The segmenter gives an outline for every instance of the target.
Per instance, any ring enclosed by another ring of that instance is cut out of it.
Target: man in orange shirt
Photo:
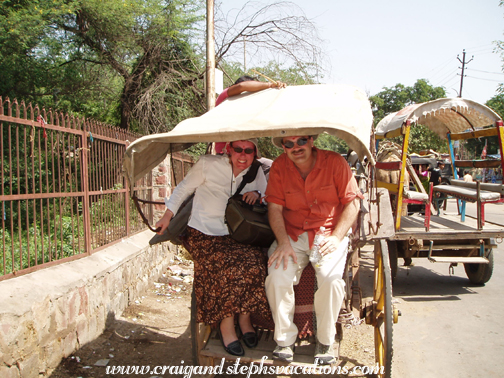
[[[332,346],[335,340],[336,330],[335,326],[344,297],[344,283],[342,277],[346,261],[346,254],[349,240],[347,234],[357,217],[359,210],[358,198],[362,195],[347,163],[342,156],[334,152],[316,149],[313,144],[316,137],[307,135],[279,138],[273,138],[273,144],[285,151],[273,163],[266,192],[270,224],[276,236],[276,240],[269,249],[268,274],[266,281],[266,291],[275,323],[275,331],[274,336],[277,346],[273,352],[273,358],[289,362],[293,361],[294,343],[299,332],[293,321],[295,304],[293,286],[298,283],[303,269],[308,264],[310,251],[316,233],[321,226],[325,227],[325,238],[321,244],[320,251],[323,257],[320,263],[314,264],[318,285],[314,300],[314,306],[317,322],[317,345],[315,357],[319,364],[330,364],[336,361]]]

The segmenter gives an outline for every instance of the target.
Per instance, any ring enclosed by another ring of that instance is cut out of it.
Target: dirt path
[[[111,374],[110,368],[120,366],[150,366],[186,366],[192,364],[190,324],[190,302],[192,286],[192,261],[177,259],[171,269],[167,270],[161,279],[151,287],[144,296],[126,309],[122,316],[110,320],[108,328],[99,338],[84,346],[73,355],[63,361],[50,378],[102,378],[115,376],[128,377],[144,377],[153,378],[162,376],[147,373],[141,374]],[[340,352],[341,366],[349,368],[356,366],[374,366],[373,328],[362,323],[362,325],[345,330]],[[170,374],[166,372],[162,377],[177,376],[181,377],[185,374]],[[239,376],[235,374],[221,374],[222,377]],[[368,377],[368,375],[345,375],[345,376]],[[364,270],[364,275],[368,275],[370,271]],[[364,256],[364,265],[369,263]],[[274,377],[277,375],[267,375],[267,377]]]

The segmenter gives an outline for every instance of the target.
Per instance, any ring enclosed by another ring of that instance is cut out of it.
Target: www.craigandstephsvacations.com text
[[[156,366],[151,367],[147,365],[141,366],[106,366],[106,374],[113,375],[135,374],[136,375],[155,375],[174,374],[181,375],[185,378],[189,378],[194,374],[225,374],[232,375],[241,374],[250,377],[257,374],[280,375],[305,374],[338,374],[342,375],[355,374],[384,374],[384,367],[379,365],[371,366],[356,366],[351,368],[344,366],[330,366],[326,365],[322,366],[318,365],[318,360],[315,364],[302,366],[298,365],[269,365],[264,362],[269,358],[264,356],[260,362],[247,364],[240,364],[240,357],[232,365],[224,366],[225,360],[223,357],[221,363],[215,366],[200,366],[184,365],[183,359],[180,365]]]

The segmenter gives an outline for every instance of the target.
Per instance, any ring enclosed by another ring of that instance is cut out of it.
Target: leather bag
[[[242,200],[242,195],[239,194],[246,184],[254,181],[261,164],[255,159],[252,165],[234,194],[228,201],[225,213],[225,219],[229,232],[231,238],[240,243],[264,247],[269,247],[275,239],[274,234],[268,222],[267,206],[263,204],[257,203],[253,205],[248,204]]]
[[[228,200],[225,215],[226,221],[230,235],[235,241],[245,244],[264,247],[269,247],[275,239],[275,236],[269,225],[268,219],[267,206],[263,204],[258,204],[250,205],[243,201],[241,195],[235,195]]]

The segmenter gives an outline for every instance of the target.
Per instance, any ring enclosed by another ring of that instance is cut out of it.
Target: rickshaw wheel
[[[198,323],[196,319],[197,311],[196,296],[195,296],[194,287],[191,294],[191,319],[190,323],[191,329],[192,353],[193,363],[194,366],[214,366],[214,362],[212,358],[207,357],[200,354],[201,350],[204,348],[210,337],[211,333],[211,327],[202,323]]]
[[[389,256],[391,275],[391,279],[393,284],[397,276],[398,268],[398,250],[397,241],[389,240],[387,240]]]
[[[464,266],[465,271],[471,283],[477,285],[483,285],[490,280],[493,273],[494,260],[493,255],[493,249],[486,250],[485,257],[489,260],[489,264],[475,264],[465,263]]]
[[[374,257],[375,261],[374,272],[373,314],[373,318],[375,345],[375,359],[379,366],[383,368],[377,376],[381,378],[391,378],[393,349],[392,346],[392,329],[394,313],[392,302],[392,288],[390,264],[387,241],[381,239],[375,243]]]

